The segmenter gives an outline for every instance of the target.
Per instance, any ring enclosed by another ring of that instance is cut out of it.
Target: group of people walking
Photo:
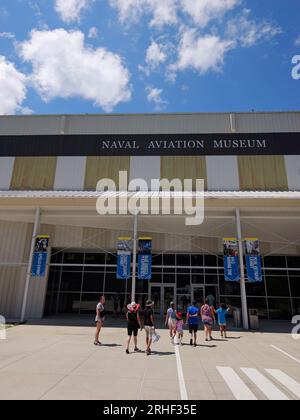
[[[206,341],[213,341],[212,335],[213,327],[217,321],[220,328],[221,337],[227,338],[227,317],[233,309],[225,304],[221,304],[218,309],[211,305],[209,299],[206,299],[205,303],[201,306],[195,301],[187,308],[186,319],[183,319],[183,313],[177,310],[174,302],[171,302],[165,318],[165,326],[169,329],[170,339],[173,344],[183,345],[184,327],[185,323],[188,327],[190,337],[189,345],[193,346],[197,346],[197,336],[199,329],[200,319],[203,323]],[[146,336],[146,354],[151,356],[151,348],[153,341],[157,341],[159,337],[156,332],[154,314],[154,301],[148,300],[143,311],[138,303],[133,302],[127,306],[127,314],[126,312],[128,338],[127,342],[126,353],[130,355],[130,345],[133,336],[134,348],[134,352],[140,352],[137,340],[139,330],[145,330]],[[105,297],[101,296],[100,300],[96,308],[96,332],[94,344],[101,345],[99,337],[104,321],[104,313]]]

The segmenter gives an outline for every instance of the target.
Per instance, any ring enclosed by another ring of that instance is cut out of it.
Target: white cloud
[[[171,65],[169,69],[171,73],[169,76],[172,79],[177,70],[182,71],[187,69],[191,69],[195,70],[201,74],[205,74],[209,71],[221,72],[224,62],[226,53],[235,47],[235,42],[228,40],[223,40],[217,36],[211,35],[198,36],[196,29],[185,29],[182,34],[178,52],[178,58],[177,63]]]
[[[15,39],[15,34],[10,32],[0,32],[0,38],[11,39]]]
[[[137,22],[143,14],[152,14],[152,19],[150,22],[150,26],[154,27],[161,27],[165,25],[174,24],[177,22],[177,15],[176,11],[177,7],[177,0],[109,0],[110,5],[117,10],[120,22],[124,23],[128,23],[130,21]]]
[[[27,92],[26,85],[27,80],[25,75],[16,69],[13,63],[9,62],[4,56],[0,56],[0,115],[15,114],[18,110],[22,109],[22,104],[26,97]]]
[[[181,0],[181,4],[183,11],[187,13],[194,21],[198,26],[205,27],[211,20],[223,18],[226,13],[230,10],[236,7],[240,2],[240,0]]]
[[[98,36],[98,29],[96,27],[92,27],[89,29],[88,38],[91,39],[96,39]]]
[[[244,47],[251,47],[262,41],[266,41],[270,40],[274,37],[282,33],[282,29],[277,25],[270,22],[266,20],[258,21],[258,22],[250,18],[251,10],[245,9],[242,15],[236,18],[229,21],[227,27],[227,35],[233,39],[237,41]]]
[[[146,58],[145,60],[150,69],[153,70],[166,61],[167,57],[167,54],[166,54],[164,45],[156,42],[152,41],[146,52]]]
[[[63,29],[58,29],[51,31],[32,31],[30,39],[19,44],[19,53],[24,60],[32,64],[33,72],[30,78],[32,84],[46,102],[55,98],[71,98],[78,97],[88,100],[93,101],[95,105],[101,107],[108,112],[121,102],[129,101],[131,97],[129,82],[130,76],[128,71],[124,65],[120,56],[102,48],[95,49],[85,46],[83,33],[79,31],[67,31]]]
[[[56,12],[60,15],[61,19],[66,23],[78,22],[84,9],[86,9],[92,4],[94,0],[55,0],[55,8]]]
[[[161,111],[168,103],[168,101],[164,100],[162,97],[163,90],[151,86],[147,86],[146,89],[147,94],[147,98],[148,102],[152,103],[155,105],[155,109],[158,111]]]
[[[296,40],[295,39],[295,44],[296,46],[300,46],[300,34]]]

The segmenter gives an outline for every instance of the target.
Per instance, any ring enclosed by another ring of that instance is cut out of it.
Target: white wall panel
[[[57,166],[54,186],[54,190],[82,190],[84,185],[85,172],[86,166],[86,157],[59,157],[57,161]]]
[[[285,160],[287,176],[288,180],[288,186],[290,191],[300,191],[300,156],[285,156]]]
[[[130,168],[130,180],[135,179],[142,179],[146,181],[148,185],[148,189],[152,188],[151,187],[151,179],[160,179],[161,175],[161,166],[160,157],[131,157]]]
[[[15,158],[13,157],[0,157],[0,189],[3,190],[9,190],[10,188],[11,181],[14,165]]]
[[[207,178],[207,186],[209,191],[238,191],[240,188],[239,179],[238,162],[236,156],[206,156]]]

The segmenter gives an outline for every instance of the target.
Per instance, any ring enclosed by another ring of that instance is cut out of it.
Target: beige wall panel
[[[79,227],[60,226],[56,226],[55,231],[55,233],[51,241],[51,247],[73,248],[78,248],[82,247],[82,242],[83,228]]]
[[[54,186],[55,174],[56,170],[57,158],[55,157],[17,157],[15,160],[14,167],[11,184],[11,189],[16,190],[52,190]]]
[[[118,187],[119,171],[128,171],[128,182],[130,179],[130,157],[88,157],[86,165],[85,182],[84,186],[85,190],[95,190],[97,185],[98,181],[105,178],[112,179]]]
[[[205,179],[205,187],[207,190],[207,180],[206,161],[205,157],[191,156],[184,157],[181,156],[177,157],[161,157],[161,178],[170,180],[179,178],[182,182],[185,179]]]
[[[274,190],[284,191],[288,190],[288,183],[286,170],[283,156],[240,156],[238,158],[240,185],[241,190],[258,190],[265,191]]]
[[[24,257],[24,253],[25,245],[27,245],[27,241],[28,225],[25,223],[20,223],[0,221],[0,262],[6,262],[13,263],[26,262],[29,260]]]
[[[21,312],[22,302],[25,282],[26,272],[26,267],[0,267],[0,314],[5,316],[8,319],[15,320],[19,319]]]
[[[193,237],[192,240],[191,246],[191,250],[193,253],[206,254],[217,254],[222,253],[222,251],[221,240],[220,240],[216,238],[200,238],[202,237],[197,238]]]

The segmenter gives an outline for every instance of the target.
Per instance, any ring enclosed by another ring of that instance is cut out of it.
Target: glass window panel
[[[174,274],[164,274],[163,277],[163,282],[166,283],[175,283],[176,279],[176,275]],[[156,280],[154,281],[154,280],[151,282],[157,282]],[[158,277],[157,275],[156,279]]]
[[[217,263],[219,267],[224,267],[224,256],[222,255],[218,255],[217,258]]]
[[[82,273],[78,273],[76,272],[72,273],[68,272],[62,272],[61,282],[61,286],[60,290],[63,291],[75,292],[79,292],[81,291],[82,277]]]
[[[46,299],[45,303],[44,316],[48,316],[56,314],[57,307],[58,293],[48,292],[47,291]]]
[[[220,278],[220,294],[223,295],[235,295],[239,296],[241,292],[240,287],[240,283],[236,282],[225,282],[225,280],[223,279],[221,280]]]
[[[218,275],[207,275],[206,273],[205,278],[205,284],[209,284],[207,285],[214,284],[218,284]]]
[[[190,259],[190,255],[188,254],[177,254],[176,259],[176,265],[179,266],[185,266],[190,267],[191,263]]]
[[[51,269],[49,275],[47,288],[49,292],[58,291],[59,287],[60,275],[60,271],[56,271]]]
[[[216,268],[214,269],[205,269],[205,274],[216,274],[217,276],[218,272],[218,269]]]
[[[191,274],[204,274],[204,269],[202,268],[196,268],[198,269],[192,268],[191,272],[193,273]]]
[[[258,314],[260,318],[267,319],[268,317],[267,302],[266,298],[247,298],[248,306],[249,309],[254,309],[258,310]]]
[[[96,293],[83,293],[82,295],[82,299],[80,307],[80,313],[93,314],[95,314],[96,310],[96,305],[97,305],[99,301],[100,295],[99,293],[95,294]]]
[[[287,257],[287,262],[288,268],[296,268],[300,269],[300,258],[299,256],[296,256],[292,257]]]
[[[153,265],[156,266],[162,266],[163,262],[162,261],[162,254],[154,254],[153,257]]]
[[[298,299],[294,299],[296,298],[292,299],[293,311],[293,315],[299,315],[300,313],[300,298]]]
[[[105,254],[97,253],[86,253],[85,256],[85,264],[101,265],[105,265],[105,260],[106,256]]]
[[[137,280],[136,283],[136,293],[142,293],[140,294],[147,293],[148,293],[149,286],[149,282],[146,280]]]
[[[204,275],[192,275],[192,283],[195,284],[204,284]]]
[[[117,263],[117,256],[116,254],[112,254],[108,253],[106,256],[106,264],[111,265],[115,265],[116,267]]]
[[[58,313],[73,314],[77,314],[79,313],[80,305],[80,294],[72,293],[61,293],[59,296]]]
[[[51,263],[55,263],[57,264],[62,263],[63,253],[64,252],[62,252],[58,249],[54,249],[56,248],[52,249],[51,262]]]
[[[232,306],[232,307],[241,308],[241,299],[240,297],[222,296],[221,294],[220,298],[220,302]]]
[[[203,267],[204,263],[204,260],[203,255],[191,255],[191,264],[192,266]]]
[[[163,268],[163,273],[175,273],[176,271],[176,269],[174,268],[167,268],[169,267],[165,268],[167,267]]]
[[[83,264],[84,260],[84,253],[65,253],[63,257],[63,263],[66,264]]]
[[[260,283],[251,283],[247,282],[246,284],[246,288],[247,296],[266,296],[265,283],[264,281]]]
[[[266,256],[268,257],[264,257],[264,267],[267,268],[286,268],[286,258],[283,256]]]
[[[163,265],[166,266],[170,266],[175,267],[175,254],[163,254]]]
[[[279,299],[268,299],[269,311],[269,313],[270,319],[283,320],[291,320],[292,314],[291,302],[290,299],[287,299],[281,298]]]
[[[177,275],[177,293],[180,294],[190,294],[191,292],[191,279],[190,275]]]
[[[285,276],[266,276],[267,292],[268,296],[290,296],[288,281],[288,278]]]
[[[83,289],[81,289],[85,292],[97,292],[98,294],[103,293],[104,281],[104,274],[102,273],[86,273],[84,274],[83,283]]]
[[[207,267],[217,267],[217,256],[211,255],[205,255],[204,258],[204,265]]]
[[[152,276],[151,283],[162,283],[163,279],[163,276],[160,274],[153,274]],[[173,276],[168,275],[164,274],[164,279],[166,276],[167,281],[165,282],[172,282],[170,281],[168,280],[170,279],[174,279],[174,283],[175,281],[175,275]]]
[[[290,277],[291,293],[293,298],[294,297],[300,297],[300,276],[298,277]]]
[[[188,268],[177,268],[176,272],[178,273],[176,274],[190,274],[191,270]]]
[[[120,292],[125,293],[126,287],[126,280],[118,280],[115,273],[106,273],[105,282],[105,293],[114,292]]]
[[[191,303],[192,298],[190,294],[186,294],[188,295],[177,295],[177,306],[178,310],[183,312],[185,315],[187,311],[187,308]]]

